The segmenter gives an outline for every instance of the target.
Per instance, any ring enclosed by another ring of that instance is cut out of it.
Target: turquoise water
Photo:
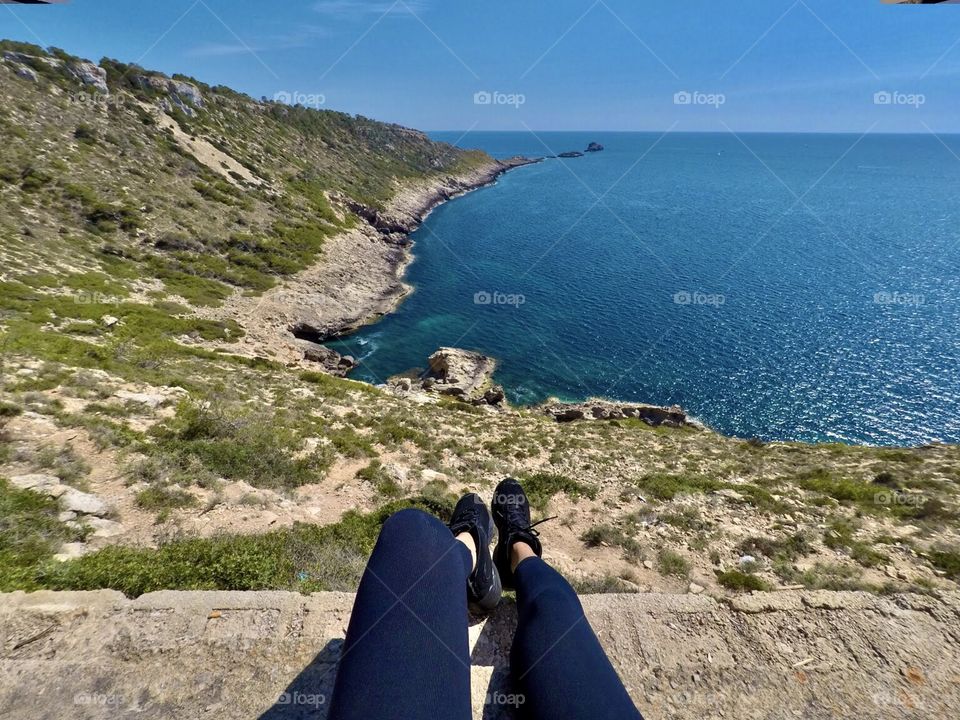
[[[517,169],[493,185],[440,207],[414,235],[416,258],[407,277],[417,289],[396,313],[331,347],[363,359],[354,377],[374,382],[425,364],[426,357],[443,344],[475,349],[499,358],[498,378],[514,403],[533,403],[551,395],[573,400],[596,395],[661,404],[678,404],[719,431],[744,437],[893,444],[960,440],[960,161],[933,136],[764,135],[592,133],[472,133],[459,143],[501,156],[582,150],[593,139],[606,145],[606,152]],[[960,157],[960,138],[943,139]],[[460,135],[443,133],[436,137],[455,142]]]

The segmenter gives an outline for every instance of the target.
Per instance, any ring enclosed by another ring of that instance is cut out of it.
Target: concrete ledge
[[[641,710],[650,718],[945,718],[960,717],[960,592],[938,598],[918,595],[879,597],[864,593],[792,592],[749,594],[721,602],[705,596],[652,594],[584,596],[583,603],[589,619]],[[262,720],[324,719],[339,655],[353,600],[348,593],[321,593],[308,596],[284,592],[155,592],[130,600],[113,591],[0,594],[0,718],[216,718]],[[491,691],[510,692],[509,649],[516,621],[515,606],[505,602],[491,618],[470,628],[475,718],[512,718],[509,708],[486,704]]]

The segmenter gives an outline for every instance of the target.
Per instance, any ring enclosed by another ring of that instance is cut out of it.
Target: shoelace
[[[520,532],[527,532],[531,533],[535,537],[539,537],[540,535],[539,531],[533,529],[537,526],[552,520],[556,519],[560,516],[552,516],[538,521],[531,524]]]

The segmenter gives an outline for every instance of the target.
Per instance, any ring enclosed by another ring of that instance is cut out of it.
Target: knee
[[[568,586],[558,585],[544,588],[534,593],[528,600],[528,605],[534,613],[549,616],[574,614],[578,616],[583,614],[583,609],[578,597],[573,589]]]
[[[440,538],[449,539],[450,532],[439,519],[427,513],[415,508],[409,508],[396,512],[387,519],[381,530],[378,543],[393,543],[412,544],[420,546],[437,543]]]

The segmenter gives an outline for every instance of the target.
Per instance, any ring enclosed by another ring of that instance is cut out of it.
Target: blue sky
[[[254,96],[285,97],[429,130],[663,130],[873,132],[960,132],[960,6],[884,6],[877,0],[687,0],[677,3],[648,0],[397,0],[163,0],[74,0],[67,6],[0,7],[0,35],[63,49],[96,60],[108,56],[168,72],[183,72],[212,84],[225,84]]]

